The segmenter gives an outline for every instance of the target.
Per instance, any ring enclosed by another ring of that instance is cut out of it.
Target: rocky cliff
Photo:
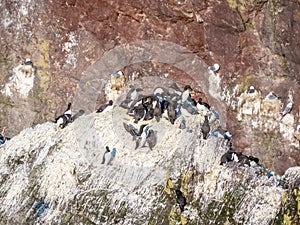
[[[147,122],[157,134],[157,143],[152,151],[147,146],[135,149],[135,142],[123,126],[123,122],[131,123],[132,119],[123,108],[117,106],[111,111],[83,115],[63,129],[50,121],[24,130],[0,147],[0,218],[1,224],[187,224],[295,224],[299,224],[300,172],[299,167],[289,168],[283,176],[278,176],[263,166],[248,166],[233,161],[221,166],[220,161],[221,157],[227,150],[226,140],[211,135],[205,141],[199,129],[204,119],[202,114],[185,116],[186,128],[180,130],[179,125],[181,120],[177,119],[174,125],[164,118],[158,122],[154,119]],[[185,204],[176,197],[178,191],[186,200]],[[106,145],[115,152],[105,153]],[[219,121],[215,120],[211,125],[215,127]]]
[[[0,26],[1,37],[0,46],[1,55],[0,62],[1,102],[0,125],[8,127],[9,136],[14,136],[24,129],[51,120],[64,109],[67,102],[77,101],[78,85],[84,81],[89,86],[93,81],[84,80],[93,69],[97,82],[101,81],[94,93],[97,98],[93,103],[95,108],[108,100],[105,88],[109,80],[109,74],[121,69],[129,81],[151,76],[162,77],[175,81],[181,85],[190,84],[195,92],[195,96],[201,96],[213,106],[219,108],[224,119],[222,123],[234,134],[233,144],[246,154],[254,154],[263,159],[269,167],[282,175],[289,166],[299,166],[299,141],[293,137],[293,133],[299,121],[299,87],[300,61],[298,40],[299,34],[299,1],[238,0],[206,1],[138,1],[134,0],[118,1],[79,1],[75,0],[55,1],[22,0],[22,1],[1,1],[0,6],[1,21]],[[260,102],[272,91],[281,98],[274,112],[252,112],[247,105],[238,105],[242,94],[253,84],[260,94],[255,101]],[[203,79],[205,68],[215,63],[219,63],[218,79],[213,82],[213,86],[207,85],[207,79]],[[288,102],[290,92],[295,103],[289,116],[280,122],[280,113]],[[190,58],[183,56],[192,54],[201,59],[202,65],[200,72]],[[26,58],[30,58],[34,67],[25,73],[21,65]],[[133,57],[131,53],[115,51],[121,45],[141,54]],[[160,41],[162,45],[154,44],[145,48],[142,41]],[[95,65],[108,55],[110,57],[100,67]],[[160,58],[156,54],[163,50],[167,51]],[[170,49],[166,43],[171,43],[177,46]],[[174,53],[174,48],[181,50]]]

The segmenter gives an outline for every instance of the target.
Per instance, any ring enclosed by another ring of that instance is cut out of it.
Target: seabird
[[[64,113],[56,118],[55,121],[55,123],[59,124],[60,129],[61,128],[64,128],[71,120],[72,116],[71,107],[71,103],[68,103],[68,106]]]
[[[24,62],[24,65],[32,65],[33,64],[30,58],[26,58]]]
[[[232,135],[229,131],[225,130],[227,131],[224,131],[224,138],[229,141],[232,139]]]
[[[189,86],[191,85],[186,85],[184,88],[184,89],[181,96],[181,102],[184,103],[190,96],[190,91],[193,89]]]
[[[161,101],[158,97],[157,95],[153,103],[154,104],[153,106],[154,110],[153,111],[153,115],[158,123],[159,121],[162,116],[162,108]]]
[[[172,125],[173,124],[174,124],[176,117],[176,112],[172,103],[169,102],[167,108],[167,112],[168,118]]]
[[[210,131],[210,127],[209,123],[208,116],[205,115],[205,120],[201,128],[202,133],[203,135],[203,139],[204,139],[206,140]]]
[[[238,153],[232,153],[231,156],[231,161],[239,162],[239,158],[237,154]]]
[[[116,148],[113,148],[112,152],[111,150],[111,156],[108,163],[107,164],[107,165],[111,165],[112,162],[116,155]]]
[[[248,156],[249,161],[249,165],[253,167],[258,165],[259,161],[259,158],[251,156]]]
[[[111,100],[109,100],[109,102],[105,104],[104,104],[97,109],[96,113],[99,113],[110,110],[113,108],[113,101]]]
[[[153,147],[156,145],[157,141],[157,138],[155,132],[151,129],[150,129],[147,138],[146,136],[146,141],[151,151],[152,149],[153,151]]]
[[[105,156],[109,151],[110,153],[110,150],[108,146],[106,146],[106,150],[104,154],[103,155],[103,159],[101,164],[104,164],[106,159]]]
[[[208,69],[209,70],[213,71],[214,72],[218,71],[220,67],[219,64],[214,64],[213,66],[209,66]]]
[[[123,77],[123,75],[122,71],[118,71],[117,73],[110,74],[116,78],[120,78],[122,75]]]
[[[134,107],[133,111],[134,115],[133,114],[134,118],[134,123],[138,123],[139,121],[144,119],[147,113],[147,109],[148,110],[146,106],[144,104],[140,104],[140,105]]]
[[[227,152],[223,154],[220,161],[221,161],[220,164],[221,165],[223,165],[228,162],[232,161],[232,153]]]
[[[151,126],[150,125],[146,125],[143,129],[143,130],[140,136],[137,138],[136,143],[135,149],[139,148],[140,147],[144,147],[145,143],[146,143],[146,139],[149,133],[149,130]]]
[[[84,114],[84,110],[80,109],[82,110],[78,110],[80,111],[78,112],[73,116],[72,115],[71,121],[73,122],[78,118]]]
[[[120,107],[122,107],[126,109],[128,109],[132,107],[134,102],[138,99],[139,95],[138,92],[142,90],[143,89],[137,88],[133,87],[135,86],[130,85],[130,89],[126,96],[126,99],[125,100],[121,102]]]
[[[293,106],[293,102],[289,102],[286,106],[284,110],[281,112],[282,117],[281,120],[286,114],[291,112]]]
[[[255,91],[255,90],[254,86],[250,86],[247,92],[248,93],[254,93]]]
[[[123,122],[123,125],[126,131],[128,132],[133,136],[133,140],[134,140],[142,134],[144,127],[145,127],[149,124],[142,124],[139,129],[138,131],[132,124],[127,124]]]
[[[204,102],[203,101],[201,97],[198,99],[198,101],[196,106],[199,111],[203,111],[207,112],[210,111],[210,105],[208,103]]]

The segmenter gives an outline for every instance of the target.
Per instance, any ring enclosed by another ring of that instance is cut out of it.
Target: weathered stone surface
[[[139,1],[133,0],[117,1],[78,1],[74,0],[60,1],[32,1],[1,1],[0,6],[1,23],[0,28],[1,35],[0,48],[0,74],[1,90],[13,75],[13,69],[27,57],[32,58],[36,71],[33,88],[26,99],[1,94],[0,125],[8,127],[7,131],[12,137],[23,129],[45,121],[51,120],[65,109],[66,103],[75,101],[77,85],[88,69],[107,52],[120,45],[143,40],[156,40],[167,41],[185,47],[203,60],[204,64],[211,65],[216,62],[221,65],[217,75],[221,78],[219,94],[225,99],[226,104],[218,103],[209,97],[207,91],[200,87],[194,77],[166,63],[152,61],[124,66],[123,71],[126,75],[138,74],[138,78],[145,76],[163,76],[167,73],[169,78],[184,86],[188,81],[196,91],[196,96],[201,96],[213,105],[219,105],[227,119],[222,123],[234,133],[233,143],[239,150],[267,157],[268,165],[275,169],[275,160],[287,159],[287,165],[299,165],[299,146],[295,145],[277,128],[266,133],[259,128],[253,128],[251,120],[239,121],[237,116],[239,112],[236,109],[237,97],[250,85],[254,85],[264,98],[271,90],[282,97],[281,101],[285,105],[287,101],[287,91],[293,90],[294,107],[292,111],[294,118],[293,128],[299,121],[300,94],[299,89],[300,71],[299,40],[299,1],[276,1],[257,0],[245,1],[230,0],[214,1]],[[98,97],[95,106],[106,101],[104,88],[95,93]],[[99,74],[99,78],[106,84],[109,74]]]
[[[146,146],[137,150],[131,136],[123,127],[123,122],[130,123],[133,119],[127,115],[125,109],[117,106],[112,111],[83,115],[65,128],[61,130],[56,124],[48,122],[24,130],[11,140],[0,146],[0,222],[7,224],[156,224],[222,224],[226,223],[237,224],[283,224],[289,221],[297,224],[299,220],[299,207],[299,182],[300,174],[299,167],[290,168],[283,177],[278,176],[259,165],[249,167],[235,162],[230,162],[223,166],[220,165],[220,157],[228,150],[223,138],[211,136],[206,140],[199,138],[199,122],[204,119],[202,114],[186,117],[186,129],[179,129],[178,124],[173,125],[166,119],[147,121],[158,134],[157,144],[152,151]],[[181,190],[187,201],[182,213],[176,201],[175,190]],[[104,154],[106,145],[111,149],[116,148],[116,155],[109,166],[110,153]]]

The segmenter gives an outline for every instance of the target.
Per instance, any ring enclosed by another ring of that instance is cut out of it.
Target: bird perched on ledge
[[[71,108],[71,103],[68,103],[68,106],[64,113],[56,118],[55,121],[59,126],[59,127],[63,129],[69,122],[71,122],[72,115]]]

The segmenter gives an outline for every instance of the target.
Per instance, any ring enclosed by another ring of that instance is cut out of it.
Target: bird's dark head
[[[175,190],[177,196],[180,196],[182,192],[179,190]]]
[[[109,147],[107,146],[106,145],[106,150],[109,151]]]
[[[71,107],[71,103],[68,103],[68,109],[72,108]]]
[[[108,105],[113,105],[113,101],[111,100],[109,100]]]
[[[192,90],[191,86],[190,85],[186,85],[184,88],[184,91],[188,90]]]

